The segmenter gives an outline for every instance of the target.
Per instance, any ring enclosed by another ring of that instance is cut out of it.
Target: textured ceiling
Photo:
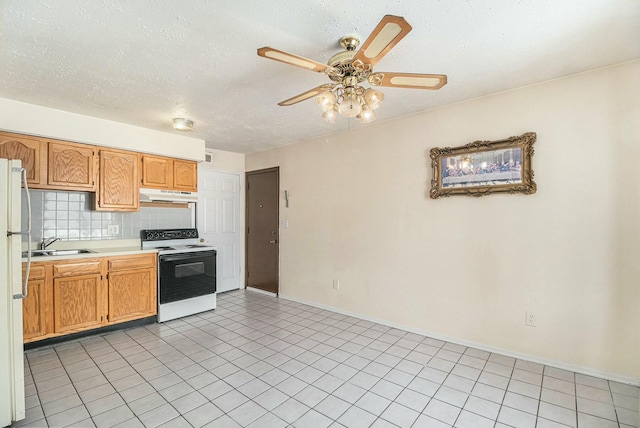
[[[278,107],[277,102],[329,81],[327,76],[258,57],[255,49],[267,45],[324,63],[339,49],[338,39],[346,34],[357,34],[363,41],[385,14],[402,15],[414,28],[376,67],[375,71],[386,71],[448,74],[448,84],[439,91],[384,88],[385,102],[377,112],[378,121],[422,111],[442,105],[640,58],[640,0],[437,0],[347,2],[330,0],[210,0],[0,0],[0,97],[169,132],[171,118],[185,116],[196,122],[193,137],[204,139],[209,147],[246,154],[361,126],[356,119],[339,118],[334,126],[323,121],[313,99],[290,107]]]

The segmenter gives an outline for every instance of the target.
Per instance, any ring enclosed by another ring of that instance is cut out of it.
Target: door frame
[[[280,166],[273,167],[250,171],[245,172],[245,273],[245,282],[244,289],[248,288],[248,284],[249,280],[248,276],[249,260],[249,236],[248,229],[250,222],[249,204],[248,202],[249,194],[248,190],[249,182],[249,176],[267,173],[276,172],[277,192],[278,197],[275,205],[276,211],[278,238],[276,244],[276,259],[278,263],[276,277],[276,296],[279,296],[280,263],[279,255],[280,235],[280,218],[279,214],[280,206]],[[251,287],[261,292],[263,290]]]

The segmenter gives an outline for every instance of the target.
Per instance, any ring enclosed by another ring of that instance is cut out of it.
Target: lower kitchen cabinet
[[[157,313],[156,254],[135,254],[125,256],[82,259],[71,259],[62,261],[42,262],[32,265],[28,283],[29,289],[28,297],[23,301],[23,330],[25,343],[93,329],[112,324],[153,316]]]
[[[91,275],[77,276],[65,278],[54,278],[53,282],[54,296],[54,304],[53,308],[54,318],[54,333],[70,333],[100,327],[104,322],[101,273]]]
[[[114,257],[107,259],[108,303],[108,322],[115,323],[156,315],[157,311],[156,260],[156,254],[146,254],[137,256]]]
[[[52,332],[52,301],[51,288],[47,286],[47,267],[43,265],[32,265],[27,285],[28,289],[27,297],[23,301],[23,331],[24,341],[27,342],[43,338]],[[23,278],[25,274],[23,271]]]
[[[53,297],[54,333],[60,334],[79,331],[99,327],[105,322],[104,305],[104,299],[102,295],[102,286],[101,259],[78,259],[62,262],[53,262]]]

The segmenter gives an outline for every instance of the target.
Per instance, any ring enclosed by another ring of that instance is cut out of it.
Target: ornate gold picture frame
[[[468,195],[477,197],[499,192],[533,194],[537,189],[531,163],[534,152],[533,144],[536,140],[536,132],[530,132],[521,135],[494,141],[477,141],[458,147],[432,148],[430,152],[431,164],[433,173],[431,183],[430,196],[433,200],[441,196],[462,195]]]

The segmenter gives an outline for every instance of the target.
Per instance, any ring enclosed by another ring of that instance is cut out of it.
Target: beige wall
[[[203,163],[199,165],[202,167],[209,168],[215,170],[236,173],[242,173],[241,177],[243,178],[245,170],[245,155],[243,154],[207,148],[206,150],[213,154],[213,159],[211,165]]]
[[[162,132],[125,124],[44,107],[20,102],[12,100],[0,98],[0,130],[22,133],[103,146],[163,155],[199,161],[204,160],[204,140],[189,137],[168,132]]]
[[[246,171],[280,165],[282,190],[290,191],[290,209],[281,198],[280,217],[289,221],[289,229],[280,229],[281,294],[289,297],[449,337],[549,363],[637,383],[640,378],[640,236],[638,222],[640,215],[640,60],[454,105],[395,120],[376,123],[354,131],[246,156]],[[477,140],[495,140],[529,131],[538,132],[533,163],[538,190],[535,195],[494,195],[482,198],[454,197],[435,200],[428,199],[429,165],[428,152],[431,147],[458,146]],[[536,313],[537,327],[528,327],[524,324],[526,310]],[[332,289],[332,279],[340,279],[340,291]],[[386,96],[402,96],[400,89]]]

